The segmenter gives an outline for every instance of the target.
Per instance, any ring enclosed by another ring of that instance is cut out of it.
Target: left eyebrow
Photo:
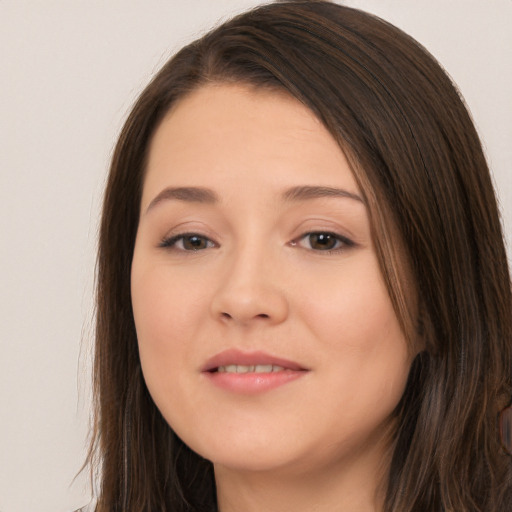
[[[357,194],[343,189],[321,186],[298,186],[286,190],[282,195],[283,200],[288,201],[300,201],[307,200],[330,197],[336,197],[352,199],[365,204],[362,198]]]

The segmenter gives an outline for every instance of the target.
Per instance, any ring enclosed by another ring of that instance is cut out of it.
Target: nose
[[[225,261],[226,270],[222,272],[219,278],[219,285],[211,303],[211,311],[214,317],[227,324],[246,326],[263,323],[267,325],[275,325],[284,322],[288,316],[289,306],[282,280],[278,278],[277,266],[267,258],[259,255],[255,252],[248,251],[232,261]]]

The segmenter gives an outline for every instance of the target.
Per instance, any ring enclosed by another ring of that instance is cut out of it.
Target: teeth
[[[254,371],[257,373],[269,373],[273,371],[272,366],[273,365],[256,365]]]
[[[224,366],[220,366],[217,368],[217,372],[224,373],[267,373],[283,371],[284,367],[276,365],[249,365],[251,366],[243,365],[228,365]]]

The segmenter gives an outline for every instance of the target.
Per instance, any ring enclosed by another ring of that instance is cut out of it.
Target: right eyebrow
[[[175,200],[189,202],[209,203],[210,204],[217,203],[219,199],[216,193],[210,189],[202,187],[167,187],[160,192],[150,203],[145,212],[146,214],[158,204],[164,201],[171,200]]]

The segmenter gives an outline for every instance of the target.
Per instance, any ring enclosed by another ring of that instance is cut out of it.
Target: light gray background
[[[70,485],[83,460],[88,427],[90,352],[93,313],[92,300],[95,244],[102,190],[114,140],[133,100],[151,76],[176,49],[201,34],[218,20],[257,3],[251,0],[0,0],[0,270],[0,512],[68,512],[90,500],[84,475]],[[374,12],[411,33],[438,58],[458,84],[467,101],[485,145],[500,196],[509,241],[512,233],[512,143],[511,139],[512,89],[512,0],[353,0],[345,3]]]

